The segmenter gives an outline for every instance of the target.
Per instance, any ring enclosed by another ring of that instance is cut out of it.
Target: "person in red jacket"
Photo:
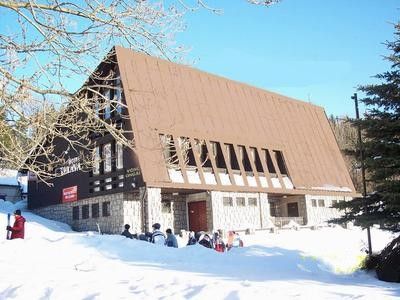
[[[24,231],[25,219],[22,215],[21,217],[21,212],[18,208],[14,213],[15,220],[13,226],[7,226],[7,230],[11,231],[11,239],[21,238],[24,239]]]

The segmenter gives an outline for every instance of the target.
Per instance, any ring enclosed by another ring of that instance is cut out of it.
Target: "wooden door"
[[[288,217],[299,217],[298,203],[296,202],[292,202],[294,203],[288,203],[287,205]]]
[[[192,231],[196,232],[201,231],[207,231],[207,220],[206,205],[206,201],[200,201],[196,202],[189,202],[188,205],[189,226],[189,230]]]

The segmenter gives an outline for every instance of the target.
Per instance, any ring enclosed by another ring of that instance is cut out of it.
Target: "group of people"
[[[129,233],[130,225],[125,223],[124,230],[121,234],[122,235],[128,238],[134,239],[133,238],[142,240],[150,242],[156,244],[160,245],[164,245],[170,247],[178,248],[178,244],[177,240],[175,236],[170,228],[167,229],[165,234],[160,230],[162,226],[158,223],[152,224],[153,232],[138,235],[136,234]]]
[[[187,246],[199,244],[207,248],[214,249],[215,251],[222,252],[228,251],[235,247],[243,247],[243,242],[240,237],[238,233],[234,231],[229,231],[226,243],[224,242],[223,237],[222,230],[218,230],[211,236],[207,233],[201,231],[196,233],[192,231],[189,232]],[[170,228],[167,229],[165,235],[161,230],[161,226],[158,222],[152,225],[153,232],[149,232],[144,234],[137,235],[129,232],[130,226],[129,224],[125,224],[124,231],[120,234],[128,238],[137,239],[147,241],[152,243],[160,245],[164,245],[170,247],[178,248],[178,244],[177,240],[175,236]]]
[[[212,238],[208,233],[200,232],[194,233],[193,231],[189,232],[189,237],[188,241],[187,246],[196,244],[197,243],[207,248],[213,249],[218,252],[223,252],[228,251],[236,247],[243,247],[243,242],[240,237],[238,233],[234,231],[229,231],[226,243],[224,242],[223,237],[222,230],[219,230],[213,233]]]

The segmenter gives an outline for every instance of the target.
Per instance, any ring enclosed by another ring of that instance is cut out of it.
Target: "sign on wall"
[[[77,201],[77,186],[71,186],[73,187],[64,188],[62,191],[62,203],[69,202]]]

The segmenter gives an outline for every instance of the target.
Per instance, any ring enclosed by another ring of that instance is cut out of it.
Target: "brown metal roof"
[[[137,151],[144,181],[150,186],[196,188],[253,191],[282,191],[290,193],[316,191],[315,187],[331,186],[349,188],[354,194],[354,188],[323,108],[194,69],[142,54],[116,46],[117,59],[120,71],[127,105],[135,135]],[[179,136],[233,144],[282,151],[295,189],[291,191],[284,189],[277,189],[256,187],[214,186],[190,184],[186,182],[179,184],[171,184],[162,154],[159,134],[172,134],[175,138]]]

